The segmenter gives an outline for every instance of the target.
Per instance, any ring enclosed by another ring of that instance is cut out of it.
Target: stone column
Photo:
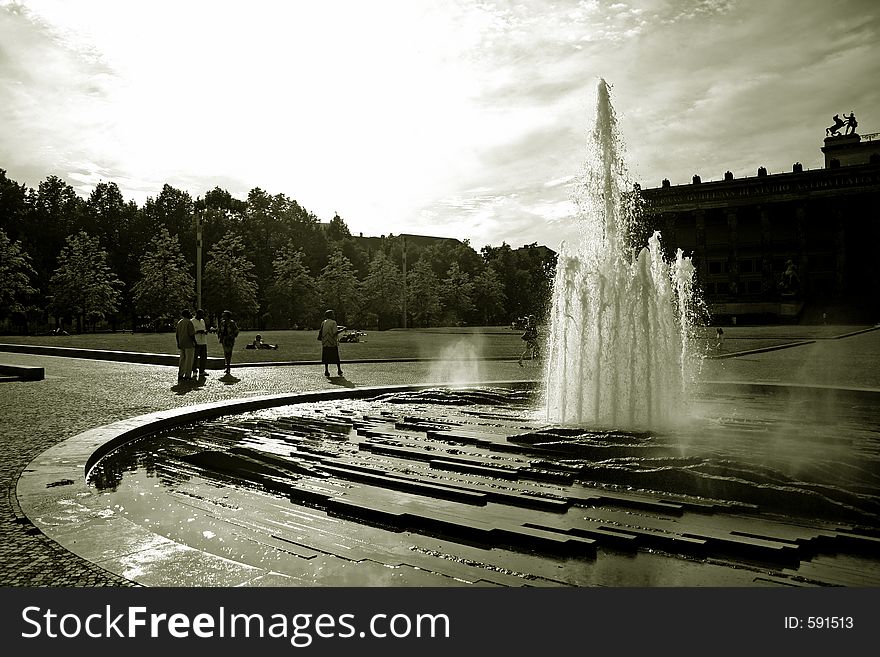
[[[708,278],[708,264],[705,225],[705,210],[694,210],[693,214],[695,229],[695,242],[694,265],[696,266],[698,274],[704,283]]]
[[[741,293],[739,276],[738,247],[737,214],[736,209],[728,209],[726,215],[728,230],[728,285],[730,294],[739,297]]]
[[[846,237],[845,222],[842,211],[839,207],[834,209],[832,216],[835,238],[835,296],[839,298],[846,296],[847,291],[846,269],[847,265],[846,258]]]
[[[761,263],[761,277],[762,295],[766,296],[770,296],[775,294],[777,290],[777,284],[773,270],[772,231],[771,227],[770,214],[766,207],[759,207],[760,219],[760,241]]]
[[[800,284],[800,295],[801,299],[809,293],[809,266],[806,245],[806,215],[807,213],[805,205],[800,204],[796,207],[795,214],[796,240],[797,248],[797,257],[796,262]]]

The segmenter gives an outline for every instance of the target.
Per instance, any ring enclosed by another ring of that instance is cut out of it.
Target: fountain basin
[[[873,391],[728,384],[709,385],[690,425],[670,434],[630,433],[548,425],[533,411],[528,389],[521,381],[435,392],[431,386],[389,387],[263,397],[152,414],[88,431],[44,452],[22,475],[17,490],[22,511],[49,537],[80,556],[142,584],[168,586],[354,585],[637,586],[876,585],[880,580],[877,432],[878,399]]]

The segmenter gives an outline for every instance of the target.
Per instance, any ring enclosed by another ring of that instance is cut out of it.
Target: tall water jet
[[[622,141],[606,81],[598,80],[595,125],[589,133],[584,171],[574,196],[577,209],[578,236],[560,247],[550,312],[545,379],[545,402],[548,422],[630,430],[670,427],[682,414],[689,374],[688,336],[692,314],[694,269],[690,259],[679,250],[673,263],[664,260],[659,232],[654,232],[642,249],[634,244],[641,230],[639,193],[629,179]]]

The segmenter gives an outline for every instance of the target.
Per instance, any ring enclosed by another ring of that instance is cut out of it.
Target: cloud
[[[47,175],[59,175],[86,195],[97,180],[114,180],[127,198],[141,202],[167,183],[198,196],[218,185],[241,198],[254,186],[290,196],[323,219],[338,211],[356,233],[417,232],[471,238],[474,243],[554,242],[570,213],[571,181],[581,168],[597,76],[609,81],[635,181],[654,187],[664,178],[684,184],[697,172],[710,181],[730,169],[737,175],[753,175],[758,166],[787,171],[795,160],[818,167],[823,131],[834,113],[855,110],[864,131],[880,130],[878,75],[878,10],[872,2],[830,3],[676,0],[469,3],[465,1],[286,3],[203,3],[30,0],[23,4],[0,0],[0,164],[16,180],[34,186]]]
[[[0,85],[0,115],[4,128],[0,133],[0,154],[4,166],[25,173],[26,182],[35,184],[48,173],[57,173],[59,163],[75,161],[93,150],[94,143],[87,142],[71,147],[81,133],[89,133],[99,138],[108,83],[108,68],[91,52],[68,48],[59,34],[18,4],[10,4],[0,8],[0,79],[7,83]]]
[[[876,13],[848,12],[836,5],[771,3],[760,6],[735,6],[736,14],[699,21],[700,28],[684,33],[662,29],[641,40],[631,55],[641,61],[663,61],[655,77],[663,82],[637,95],[623,87],[618,107],[623,109],[623,127],[646,185],[653,186],[666,176],[676,183],[689,182],[693,173],[702,173],[704,179],[719,179],[728,168],[738,175],[753,174],[761,164],[775,171],[788,170],[796,159],[808,166],[821,166],[821,147],[825,124],[835,112],[844,109],[835,103],[861,108],[869,122],[879,125],[872,115],[878,93],[863,81],[877,76],[878,25]],[[676,34],[681,47],[669,49]],[[778,32],[784,24],[784,39]]]

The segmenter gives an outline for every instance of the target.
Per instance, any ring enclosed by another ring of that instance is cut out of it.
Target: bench
[[[12,377],[22,381],[36,381],[45,379],[44,367],[4,364],[0,363],[0,376]]]

